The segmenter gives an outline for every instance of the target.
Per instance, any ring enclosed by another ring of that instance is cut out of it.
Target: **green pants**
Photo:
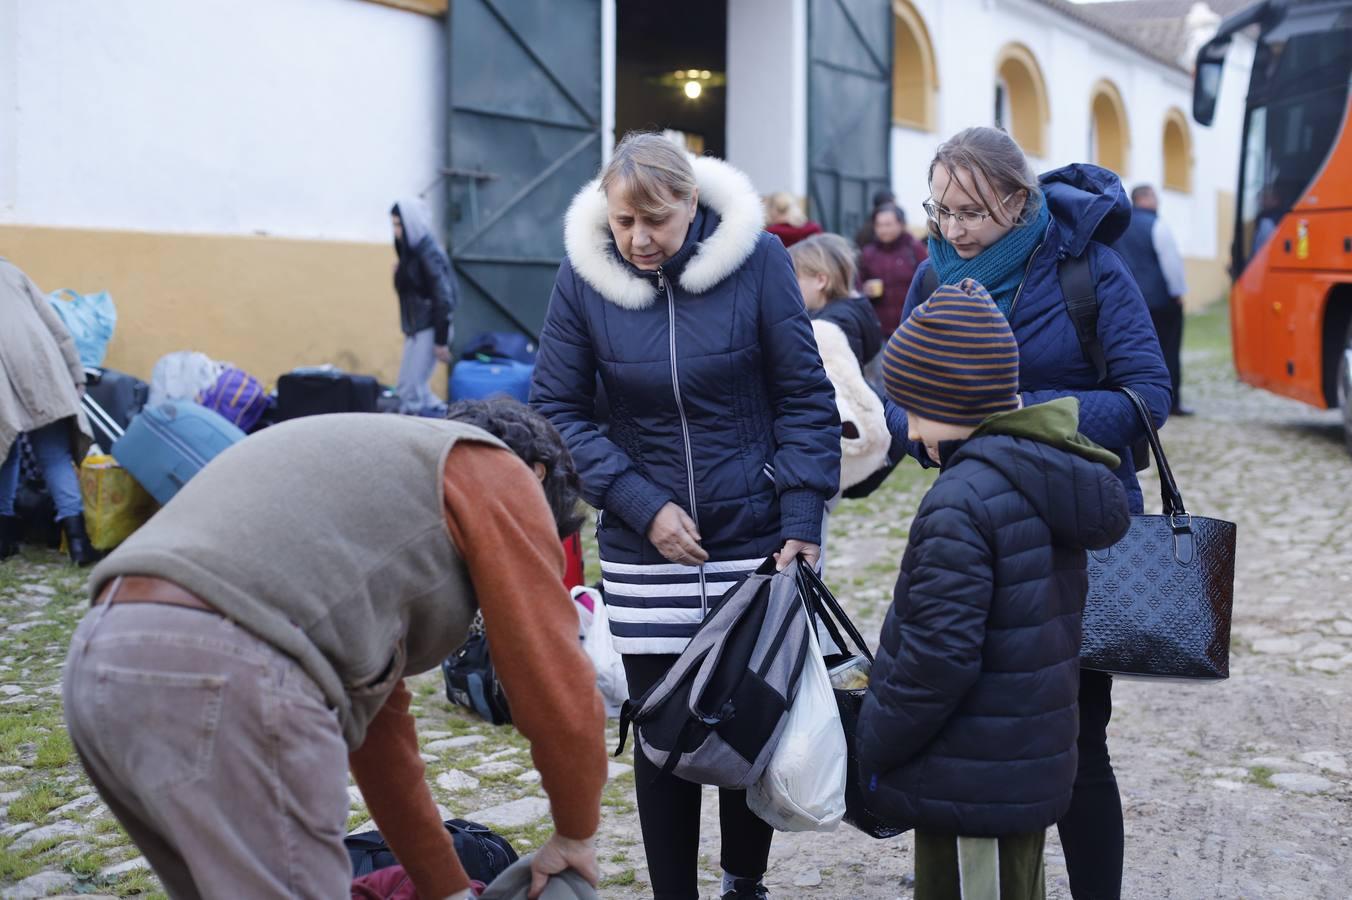
[[[993,838],[972,838],[916,830],[915,835],[915,883],[914,900],[1045,900],[1045,887],[1043,853],[1046,831]]]

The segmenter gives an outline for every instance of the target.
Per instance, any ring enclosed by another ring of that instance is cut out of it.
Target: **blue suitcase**
[[[123,435],[112,446],[112,456],[161,504],[165,504],[199,471],[213,458],[245,437],[245,433],[218,413],[190,401],[170,400],[146,408],[133,419]]]
[[[449,393],[451,400],[484,399],[498,394],[514,398],[524,403],[528,398],[534,366],[520,361],[500,358],[473,358],[461,360],[454,365],[450,378]]]

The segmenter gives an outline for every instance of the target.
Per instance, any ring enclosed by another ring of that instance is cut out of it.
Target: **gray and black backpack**
[[[796,692],[808,647],[808,615],[800,595],[797,560],[778,573],[772,558],[723,596],[667,674],[640,699],[626,703],[621,713],[619,755],[623,750],[631,721],[642,753],[664,773],[674,774],[690,782],[744,790],[758,779],[775,749]]]

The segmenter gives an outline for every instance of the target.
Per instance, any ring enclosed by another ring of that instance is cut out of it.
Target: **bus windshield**
[[[1333,23],[1323,22],[1321,30],[1299,33],[1290,20],[1260,39],[1252,71],[1245,123],[1236,260],[1241,266],[1258,251],[1318,174],[1343,127],[1352,63],[1352,8],[1337,14]]]

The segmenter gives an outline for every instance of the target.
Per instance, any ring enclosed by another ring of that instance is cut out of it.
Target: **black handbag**
[[[1128,533],[1110,548],[1088,553],[1089,590],[1083,617],[1082,668],[1118,675],[1187,680],[1220,680],[1228,677],[1236,539],[1235,523],[1188,513],[1149,413],[1142,399],[1129,388],[1118,388],[1130,401],[1145,427],[1160,479],[1163,507],[1161,515],[1133,515]]]
[[[799,565],[799,590],[809,610],[826,631],[839,652],[825,655],[828,670],[836,669],[860,657],[872,668],[873,656],[862,636],[811,565]],[[859,784],[859,768],[856,733],[859,713],[867,688],[842,689],[832,686],[847,744],[847,771],[844,821],[871,837],[885,839],[901,834],[905,830],[889,825],[865,805],[863,793]],[[848,634],[856,650],[850,651],[841,633],[842,629]]]

